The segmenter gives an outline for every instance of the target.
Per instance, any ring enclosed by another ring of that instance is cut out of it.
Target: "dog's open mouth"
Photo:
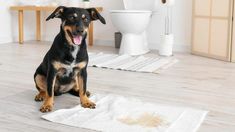
[[[77,45],[81,45],[82,41],[82,36],[80,35],[73,35],[68,31],[67,31],[73,43],[73,44]]]
[[[73,36],[73,43],[77,45],[80,45],[82,41],[82,36],[78,35],[77,36]]]

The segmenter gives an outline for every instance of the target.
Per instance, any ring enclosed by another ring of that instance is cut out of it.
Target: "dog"
[[[91,21],[100,20],[101,23],[106,24],[105,20],[99,13],[95,8],[89,8],[87,9],[71,7],[59,6],[55,10],[46,20],[47,21],[54,18],[60,18],[61,20],[60,32],[58,34],[55,38],[51,47],[45,56],[43,60],[36,70],[34,76],[34,80],[36,87],[39,92],[35,97],[35,101],[44,101],[40,109],[41,112],[48,112],[52,111],[54,103],[54,96],[58,96],[66,93],[70,93],[74,95],[79,96],[82,107],[94,109],[96,104],[89,100],[89,93],[87,90],[87,66],[89,58],[88,57],[86,42],[87,31]]]

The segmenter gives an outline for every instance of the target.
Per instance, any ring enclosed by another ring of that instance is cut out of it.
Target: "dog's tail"
[[[76,91],[72,89],[72,90],[69,91],[69,94],[79,97],[80,97],[79,94],[80,93]],[[88,97],[90,97],[91,93],[88,91],[86,91],[87,98]]]

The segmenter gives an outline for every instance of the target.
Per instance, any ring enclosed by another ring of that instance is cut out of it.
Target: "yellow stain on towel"
[[[129,125],[138,125],[146,127],[157,127],[165,124],[165,122],[160,116],[147,113],[145,113],[141,115],[137,118],[133,118],[129,116],[127,116],[123,118],[119,118],[118,120],[123,123]]]

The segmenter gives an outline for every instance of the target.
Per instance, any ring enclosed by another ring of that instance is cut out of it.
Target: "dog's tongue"
[[[74,44],[79,45],[81,44],[82,38],[82,37],[78,35],[79,36],[74,36],[73,38]]]

